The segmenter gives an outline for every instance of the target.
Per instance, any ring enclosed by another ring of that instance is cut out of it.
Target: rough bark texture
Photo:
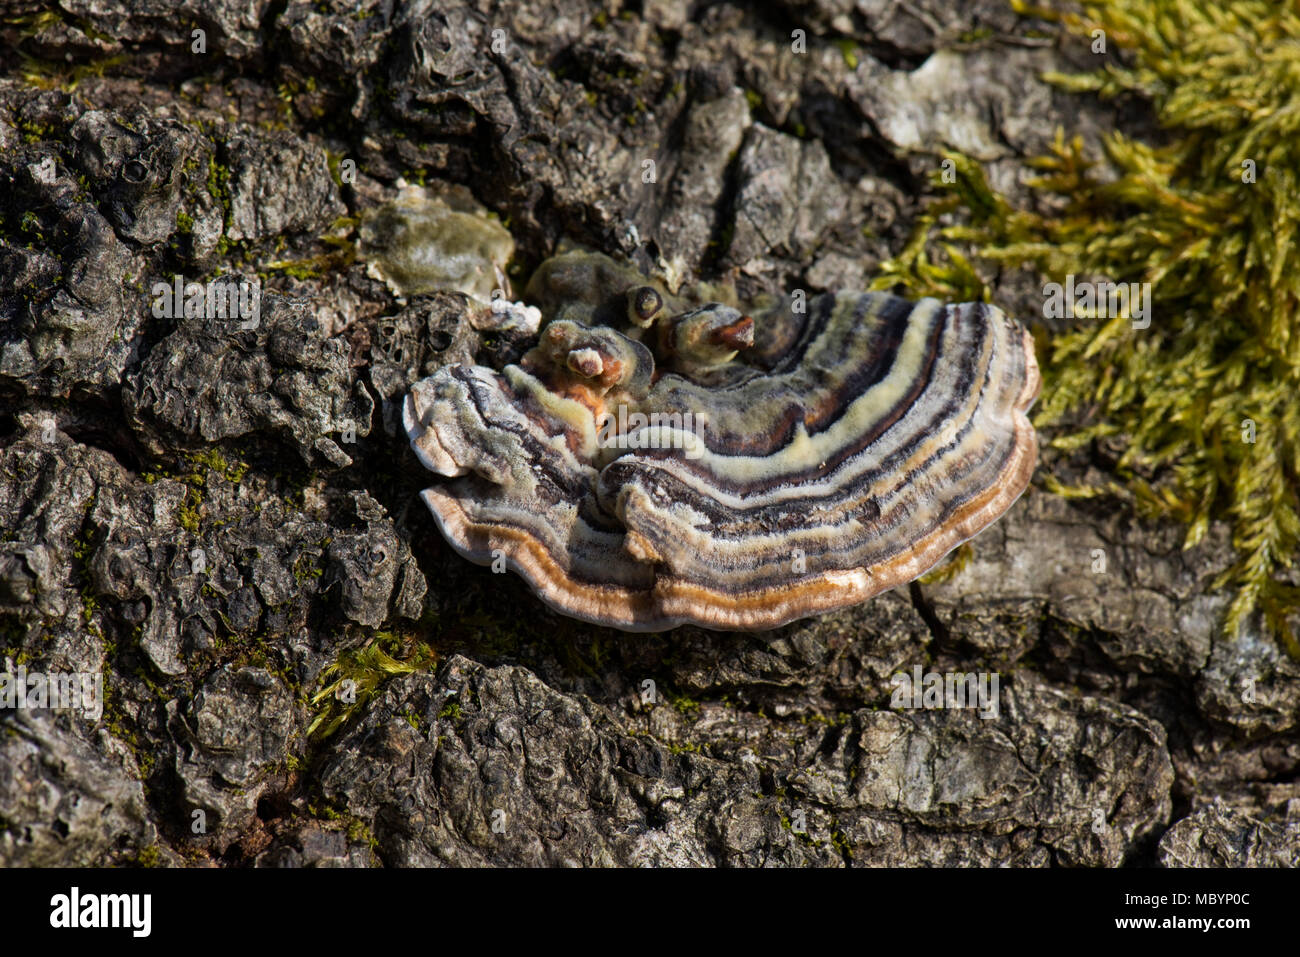
[[[951,146],[984,161],[996,186],[1026,203],[1024,158],[1044,148],[1058,125],[1090,135],[1117,125],[1140,135],[1144,116],[1053,91],[1037,72],[1088,63],[1082,46],[1043,39],[998,2],[792,0],[759,8],[653,0],[640,4],[340,1],[60,2],[9,5],[0,29],[0,577],[0,651],[9,670],[104,673],[104,714],[16,709],[0,713],[0,864],[57,865],[145,862],[335,866],[473,864],[1295,866],[1300,845],[1300,668],[1265,638],[1225,639],[1211,582],[1229,547],[1221,530],[1185,553],[1179,529],[1144,525],[1113,504],[1072,505],[1036,487],[973,545],[973,560],[947,582],[894,592],[849,612],[760,634],[625,635],[553,616],[516,579],[463,563],[445,546],[415,494],[428,480],[400,435],[398,405],[407,385],[448,360],[498,362],[519,344],[469,327],[462,295],[442,292],[397,303],[386,286],[321,240],[334,222],[394,195],[397,177],[465,186],[509,227],[518,245],[516,285],[565,238],[679,278],[734,282],[741,294],[859,287],[907,239],[938,149]],[[155,318],[149,306],[155,281],[265,273],[262,322]],[[966,709],[894,710],[890,677],[918,666],[929,672],[998,672],[1002,686],[996,719]],[[408,663],[373,668],[353,709],[321,693],[374,640]],[[1031,281],[1009,274],[998,282],[999,305],[1027,317],[1042,307]],[[328,711],[342,723],[309,736],[313,716]],[[334,174],[350,158],[355,181]]]

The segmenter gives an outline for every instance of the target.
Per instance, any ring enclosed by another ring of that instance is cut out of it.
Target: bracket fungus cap
[[[518,364],[501,369],[452,364],[414,386],[404,402],[404,423],[414,451],[426,468],[448,478],[421,493],[442,533],[460,554],[483,565],[502,555],[546,603],[570,616],[631,631],[659,631],[688,623],[716,629],[760,630],[848,606],[918,577],[999,517],[1027,487],[1037,460],[1037,437],[1027,415],[1041,387],[1031,335],[997,308],[983,303],[912,302],[884,293],[825,293],[797,309],[789,297],[751,316],[717,302],[680,311],[632,286],[617,293],[623,329],[562,319],[543,328],[538,345]]]

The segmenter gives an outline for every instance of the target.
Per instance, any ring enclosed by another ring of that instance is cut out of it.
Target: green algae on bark
[[[933,181],[946,194],[923,212],[910,244],[886,265],[877,285],[954,299],[988,298],[984,283],[959,244],[988,264],[1034,267],[1048,283],[1068,276],[1151,284],[1152,317],[1148,328],[1136,328],[1127,310],[1111,316],[1085,315],[1051,341],[1038,426],[1058,426],[1053,446],[1069,450],[1106,437],[1123,445],[1114,481],[1101,487],[1048,486],[1070,496],[1128,493],[1143,512],[1185,522],[1187,548],[1202,540],[1214,518],[1228,521],[1237,558],[1214,583],[1234,590],[1225,625],[1234,635],[1255,612],[1297,657],[1300,651],[1291,619],[1300,607],[1300,590],[1288,575],[1300,540],[1300,332],[1300,252],[1294,244],[1300,219],[1300,111],[1300,15],[1294,7],[1247,0],[1125,0],[1083,4],[1076,14],[1040,9],[1012,0],[1018,12],[1060,21],[1069,33],[1091,38],[1100,29],[1124,59],[1091,73],[1045,77],[1065,89],[1108,97],[1123,93],[1147,98],[1167,141],[1152,145],[1113,131],[1101,142],[1109,170],[1087,161],[1082,140],[1059,133],[1049,153],[1029,161],[1042,175],[1029,184],[1047,214],[1016,209],[989,188],[979,164],[951,153]]]

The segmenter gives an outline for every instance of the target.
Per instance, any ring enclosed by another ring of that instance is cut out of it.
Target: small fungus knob
[[[600,352],[592,348],[583,348],[570,351],[567,358],[567,365],[569,369],[586,378],[594,378],[603,374],[604,364]]]
[[[628,291],[628,319],[634,325],[641,328],[649,327],[663,307],[663,300],[660,294],[650,286],[639,286]]]

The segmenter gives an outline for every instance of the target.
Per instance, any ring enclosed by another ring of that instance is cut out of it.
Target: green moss
[[[134,862],[136,866],[144,868],[153,868],[161,865],[160,852],[156,845],[151,845],[140,850],[135,857]]]
[[[20,53],[18,75],[29,86],[50,90],[57,89],[70,94],[86,77],[101,77],[130,62],[130,56],[125,53],[94,59],[83,63],[71,64],[61,61],[36,58]]]
[[[336,247],[333,251],[306,258],[294,260],[280,260],[269,262],[259,274],[264,280],[274,274],[284,275],[303,281],[319,279],[329,272],[347,268],[356,259],[356,249],[354,243],[345,237],[327,235],[319,237],[322,242]]]
[[[152,676],[144,666],[137,666],[133,671],[134,676],[142,682],[155,697],[159,703],[164,705],[174,697],[173,693]],[[135,637],[137,645],[139,638],[138,630]]]
[[[1165,136],[1156,146],[1114,132],[1100,143],[1111,169],[1094,169],[1080,140],[1059,132],[1051,151],[1031,163],[1041,174],[1031,185],[1043,214],[1016,209],[989,188],[977,163],[948,153],[956,183],[934,182],[948,193],[921,216],[915,236],[876,284],[954,299],[987,299],[988,289],[956,244],[969,243],[979,261],[998,267],[1030,266],[1051,282],[1066,276],[1151,284],[1151,326],[1139,330],[1127,315],[1084,318],[1054,338],[1043,357],[1045,382],[1037,423],[1066,454],[1103,439],[1122,449],[1113,481],[1068,488],[1048,479],[1049,489],[1076,497],[1124,495],[1145,515],[1172,518],[1186,524],[1185,547],[1200,543],[1214,519],[1229,523],[1237,559],[1214,582],[1234,590],[1225,625],[1234,634],[1256,612],[1295,656],[1300,649],[1289,620],[1300,606],[1300,589],[1285,580],[1300,541],[1300,431],[1300,249],[1294,242],[1300,218],[1300,28],[1300,15],[1287,6],[1249,0],[1210,4],[1196,0],[1119,0],[1084,3],[1078,15],[1031,9],[1014,0],[1017,10],[1054,19],[1083,39],[1099,28],[1132,66],[1109,65],[1093,74],[1047,77],[1067,90],[1110,97],[1121,93],[1146,97]],[[940,226],[939,217],[957,213],[960,221]]]
[[[114,689],[110,680],[112,671],[106,667],[106,679],[104,685],[103,719],[104,725],[111,735],[126,744],[135,757],[142,782],[150,777],[156,761],[155,755],[147,749],[142,749],[138,735],[132,726],[131,720],[125,711],[120,700],[120,694]],[[106,657],[111,661],[112,655],[106,652]]]
[[[831,844],[842,857],[849,861],[853,860],[852,849],[845,834],[839,829],[837,820],[832,819],[832,827],[830,841]]]
[[[116,38],[93,27],[88,19],[81,18],[62,10],[48,10],[44,11],[12,15],[0,17],[0,22],[17,27],[21,38],[26,39],[31,38],[63,24],[81,31],[89,39],[112,43]]]
[[[648,108],[645,102],[638,97],[634,102],[632,109],[624,118],[625,123],[629,126],[636,126],[641,115],[646,112]]]
[[[366,824],[358,818],[353,817],[348,823],[347,832],[348,839],[355,843],[362,843],[367,844],[373,853],[378,847],[378,842]]]
[[[343,652],[335,662],[325,668],[321,675],[323,686],[310,700],[316,712],[307,734],[318,739],[326,739],[369,702],[388,679],[394,676],[429,670],[437,663],[436,654],[427,644],[407,635],[382,630],[361,648]],[[418,717],[413,725],[419,728]]]
[[[178,524],[184,529],[192,534],[197,535],[200,529],[200,505],[196,502],[191,502],[189,497],[190,493],[187,493],[187,499],[177,513]]]
[[[22,132],[24,143],[35,143],[53,137],[56,132],[53,128],[45,124],[37,123],[18,115],[14,117],[14,125]]]
[[[249,465],[243,461],[228,464],[224,471],[225,478],[232,484],[238,485],[243,479],[249,469]]]
[[[20,229],[25,233],[30,235],[38,242],[44,242],[44,236],[40,229],[40,218],[32,211],[29,210],[24,212],[20,221]]]
[[[686,695],[667,691],[663,695],[670,705],[680,714],[687,717],[692,717],[698,714],[701,707],[700,703]]]
[[[312,260],[303,260],[277,261],[268,264],[266,268],[268,273],[273,272],[288,276],[303,281],[321,278],[323,274],[322,268]]]
[[[81,596],[83,622],[88,626],[92,624],[94,619],[95,614],[98,609],[97,600],[94,595],[84,592]]]
[[[695,742],[688,742],[681,744],[670,742],[664,742],[664,745],[669,752],[674,755],[703,753],[703,747],[699,744]]]
[[[0,655],[0,659],[5,660],[11,660],[15,667],[24,665],[33,660],[33,655],[27,650],[9,646]]]
[[[974,554],[974,549],[968,541],[952,551],[944,561],[919,579],[922,584],[939,584],[949,581],[969,566]]]
[[[203,504],[210,472],[216,472],[234,485],[242,480],[249,467],[246,462],[238,461],[232,463],[218,450],[214,448],[186,456],[183,461],[184,470],[174,475],[165,469],[147,470],[141,475],[146,484],[153,484],[161,478],[173,478],[187,485],[185,497],[177,514],[177,521],[180,526],[196,536],[200,530]]]
[[[974,29],[963,31],[958,37],[958,42],[965,44],[974,44],[994,37],[994,32],[990,27],[982,26]]]
[[[1,22],[18,28],[20,37],[26,39],[37,35],[60,24],[62,20],[61,16],[53,11],[48,10],[44,11],[7,15],[0,19]]]
[[[295,581],[301,584],[319,578],[323,575],[323,568],[320,564],[321,555],[317,553],[303,552],[295,559],[292,570]]]
[[[229,170],[218,162],[215,151],[208,156],[208,171],[206,181],[206,189],[213,199],[221,206],[223,213],[223,231],[218,243],[217,250],[219,254],[224,254],[232,245],[225,235],[225,226],[229,223],[231,207],[231,203],[229,187]]]
[[[830,727],[842,727],[850,721],[852,716],[847,712],[839,711],[832,716],[814,712],[799,716],[797,720],[804,726],[814,725]]]
[[[835,44],[840,50],[845,65],[851,70],[855,70],[859,64],[859,59],[857,53],[857,47],[855,43],[851,38],[843,37],[836,40]]]
[[[348,235],[359,225],[360,217],[340,216],[333,221],[324,235],[320,237],[324,242],[341,246],[350,242]]]

